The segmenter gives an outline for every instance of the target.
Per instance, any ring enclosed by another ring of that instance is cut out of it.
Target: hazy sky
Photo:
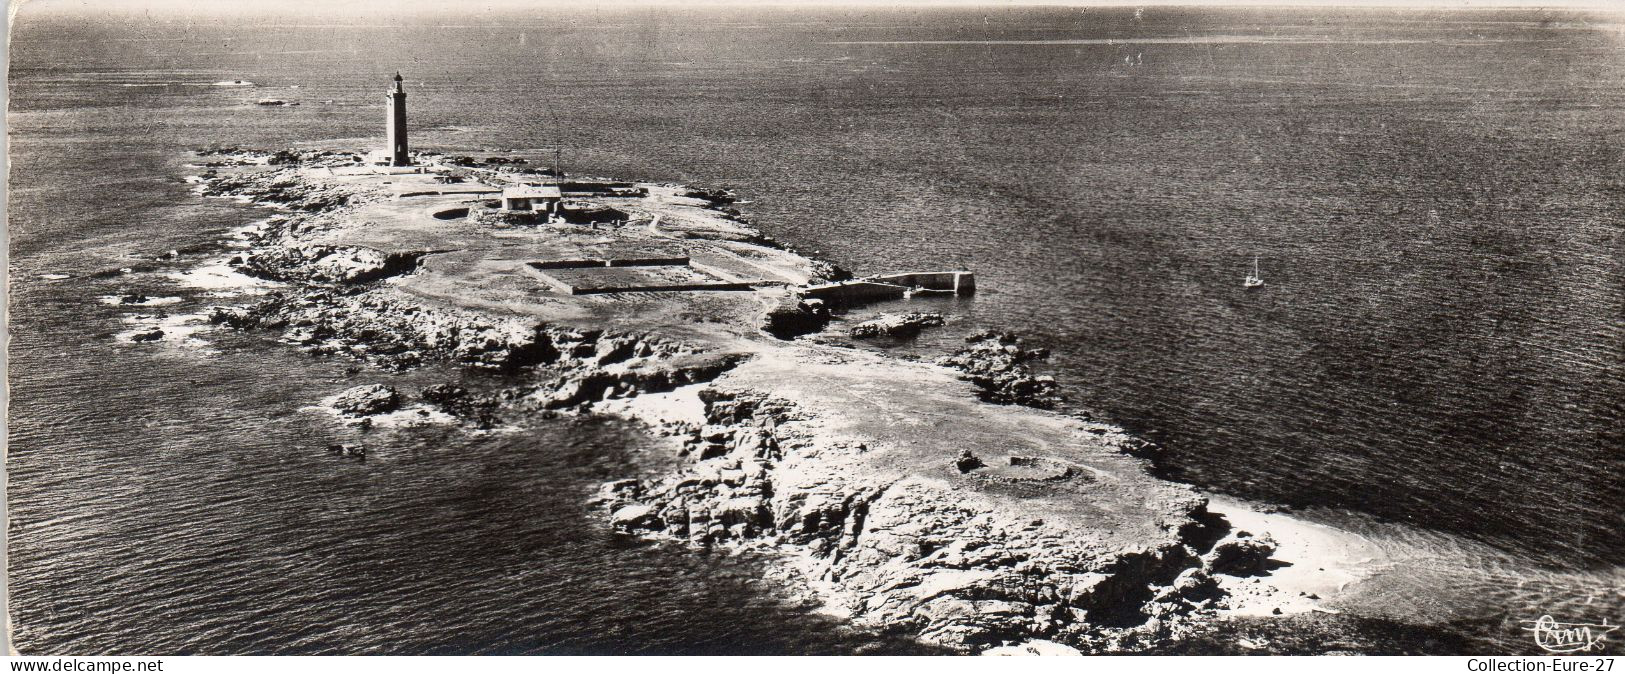
[[[9,0],[13,14],[21,4],[27,12],[65,13],[84,12],[142,12],[192,14],[279,13],[354,14],[447,10],[468,14],[542,8],[587,10],[609,7],[633,7],[641,5],[674,7],[713,6],[820,6],[875,7],[895,6],[1002,7],[1044,5],[1089,7],[1114,6],[1274,6],[1345,7],[1441,7],[1466,9],[1519,7],[1623,10],[1625,0],[1106,0],[1083,1],[1045,0],[813,0],[801,2],[748,0],[347,0],[339,3],[332,0]]]

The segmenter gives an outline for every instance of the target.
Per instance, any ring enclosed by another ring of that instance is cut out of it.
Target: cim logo
[[[1536,620],[1524,620],[1522,629],[1532,632],[1536,644],[1545,651],[1552,653],[1566,653],[1591,652],[1595,647],[1599,652],[1608,635],[1620,626],[1609,625],[1605,619],[1601,625],[1592,624],[1559,622],[1549,615],[1544,615]]]

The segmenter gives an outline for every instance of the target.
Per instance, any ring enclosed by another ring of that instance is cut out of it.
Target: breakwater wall
[[[935,291],[951,291],[957,294],[971,294],[975,292],[975,276],[973,272],[965,271],[947,271],[943,272],[914,272],[872,276],[863,280]]]
[[[949,271],[945,272],[914,272],[872,276],[860,279],[808,287],[801,292],[803,296],[822,300],[835,304],[847,304],[903,299],[918,291],[947,292],[963,295],[975,293],[975,273],[967,271]]]

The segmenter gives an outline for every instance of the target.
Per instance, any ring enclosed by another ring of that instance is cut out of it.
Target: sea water
[[[1075,407],[1127,426],[1164,447],[1159,473],[1207,489],[1286,506],[1377,539],[1396,563],[1348,603],[1362,614],[1438,627],[1497,651],[1529,650],[1519,619],[1619,620],[1624,352],[1620,198],[1625,195],[1625,40],[1617,17],[1537,11],[1438,12],[1178,9],[625,11],[367,16],[56,15],[26,7],[15,22],[11,79],[11,579],[17,647],[26,652],[352,653],[891,652],[913,646],[856,634],[757,580],[756,561],[617,542],[585,503],[597,482],[634,473],[650,441],[612,420],[538,421],[522,432],[479,435],[438,427],[357,432],[308,407],[322,396],[372,380],[406,388],[465,376],[443,367],[397,376],[304,356],[268,335],[212,331],[136,346],[115,338],[157,312],[179,317],[254,297],[185,283],[176,276],[224,251],[227,233],[268,213],[193,195],[185,149],[213,145],[371,148],[381,142],[382,92],[396,69],[406,77],[413,142],[421,148],[523,153],[571,172],[735,187],[765,232],[861,273],[969,267],[981,277],[976,298],[909,305],[951,314],[950,325],[900,349],[938,354],[971,329],[1004,327],[1054,351],[1053,368]],[[137,308],[100,301],[132,291],[181,301]],[[365,442],[364,462],[325,451],[333,442]],[[1266,286],[1241,287],[1256,257]],[[297,107],[254,106],[261,97],[301,102]]]

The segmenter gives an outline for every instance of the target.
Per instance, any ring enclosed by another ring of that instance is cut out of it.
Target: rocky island
[[[216,308],[211,320],[241,329],[270,329],[312,353],[344,355],[384,369],[405,369],[435,359],[524,380],[480,394],[449,385],[421,390],[420,402],[474,427],[556,413],[606,413],[641,420],[670,442],[665,470],[606,484],[599,499],[607,527],[680,545],[769,549],[782,561],[786,581],[803,585],[858,626],[907,633],[956,650],[979,651],[1041,638],[1091,652],[1150,648],[1227,604],[1221,577],[1258,575],[1275,545],[1266,537],[1231,530],[1195,491],[1152,477],[1138,454],[1145,444],[1114,427],[1046,410],[1055,384],[1024,365],[1044,355],[1003,334],[972,335],[965,350],[931,364],[793,337],[820,329],[845,299],[826,290],[867,282],[775,243],[728,211],[724,195],[667,184],[578,183],[545,222],[495,218],[498,187],[474,180],[446,181],[457,165],[434,160],[407,172],[366,166],[356,155],[330,151],[234,152],[240,160],[196,178],[202,195],[234,197],[285,209],[249,235],[252,246],[227,262],[244,274],[284,283],[251,308]],[[394,390],[368,387],[336,397],[332,405],[352,418],[391,412],[404,402]]]
[[[737,215],[728,191],[566,176],[513,159],[408,152],[392,126],[393,153],[377,159],[342,150],[204,150],[195,183],[200,194],[277,207],[281,212],[246,234],[249,246],[225,262],[235,272],[279,283],[251,307],[216,307],[209,320],[234,328],[277,331],[286,343],[393,371],[439,361],[493,374],[482,391],[447,382],[411,394],[380,386],[357,387],[327,401],[337,416],[364,424],[413,409],[477,429],[521,422],[529,416],[612,414],[644,423],[667,447],[643,472],[604,485],[595,502],[606,528],[679,546],[766,551],[786,584],[800,588],[858,627],[915,637],[957,651],[1131,651],[1157,648],[1223,611],[1310,611],[1307,591],[1245,583],[1269,572],[1278,541],[1241,530],[1209,510],[1206,496],[1150,475],[1143,442],[1112,426],[1054,411],[1058,387],[1029,366],[1046,355],[998,332],[970,335],[963,350],[930,364],[800,337],[820,331],[845,306],[924,293],[971,293],[975,278],[968,272],[903,273],[860,279],[773,241]],[[943,322],[938,315],[913,313],[864,324],[854,335],[906,335]],[[335,453],[360,457],[361,447],[334,446]]]

